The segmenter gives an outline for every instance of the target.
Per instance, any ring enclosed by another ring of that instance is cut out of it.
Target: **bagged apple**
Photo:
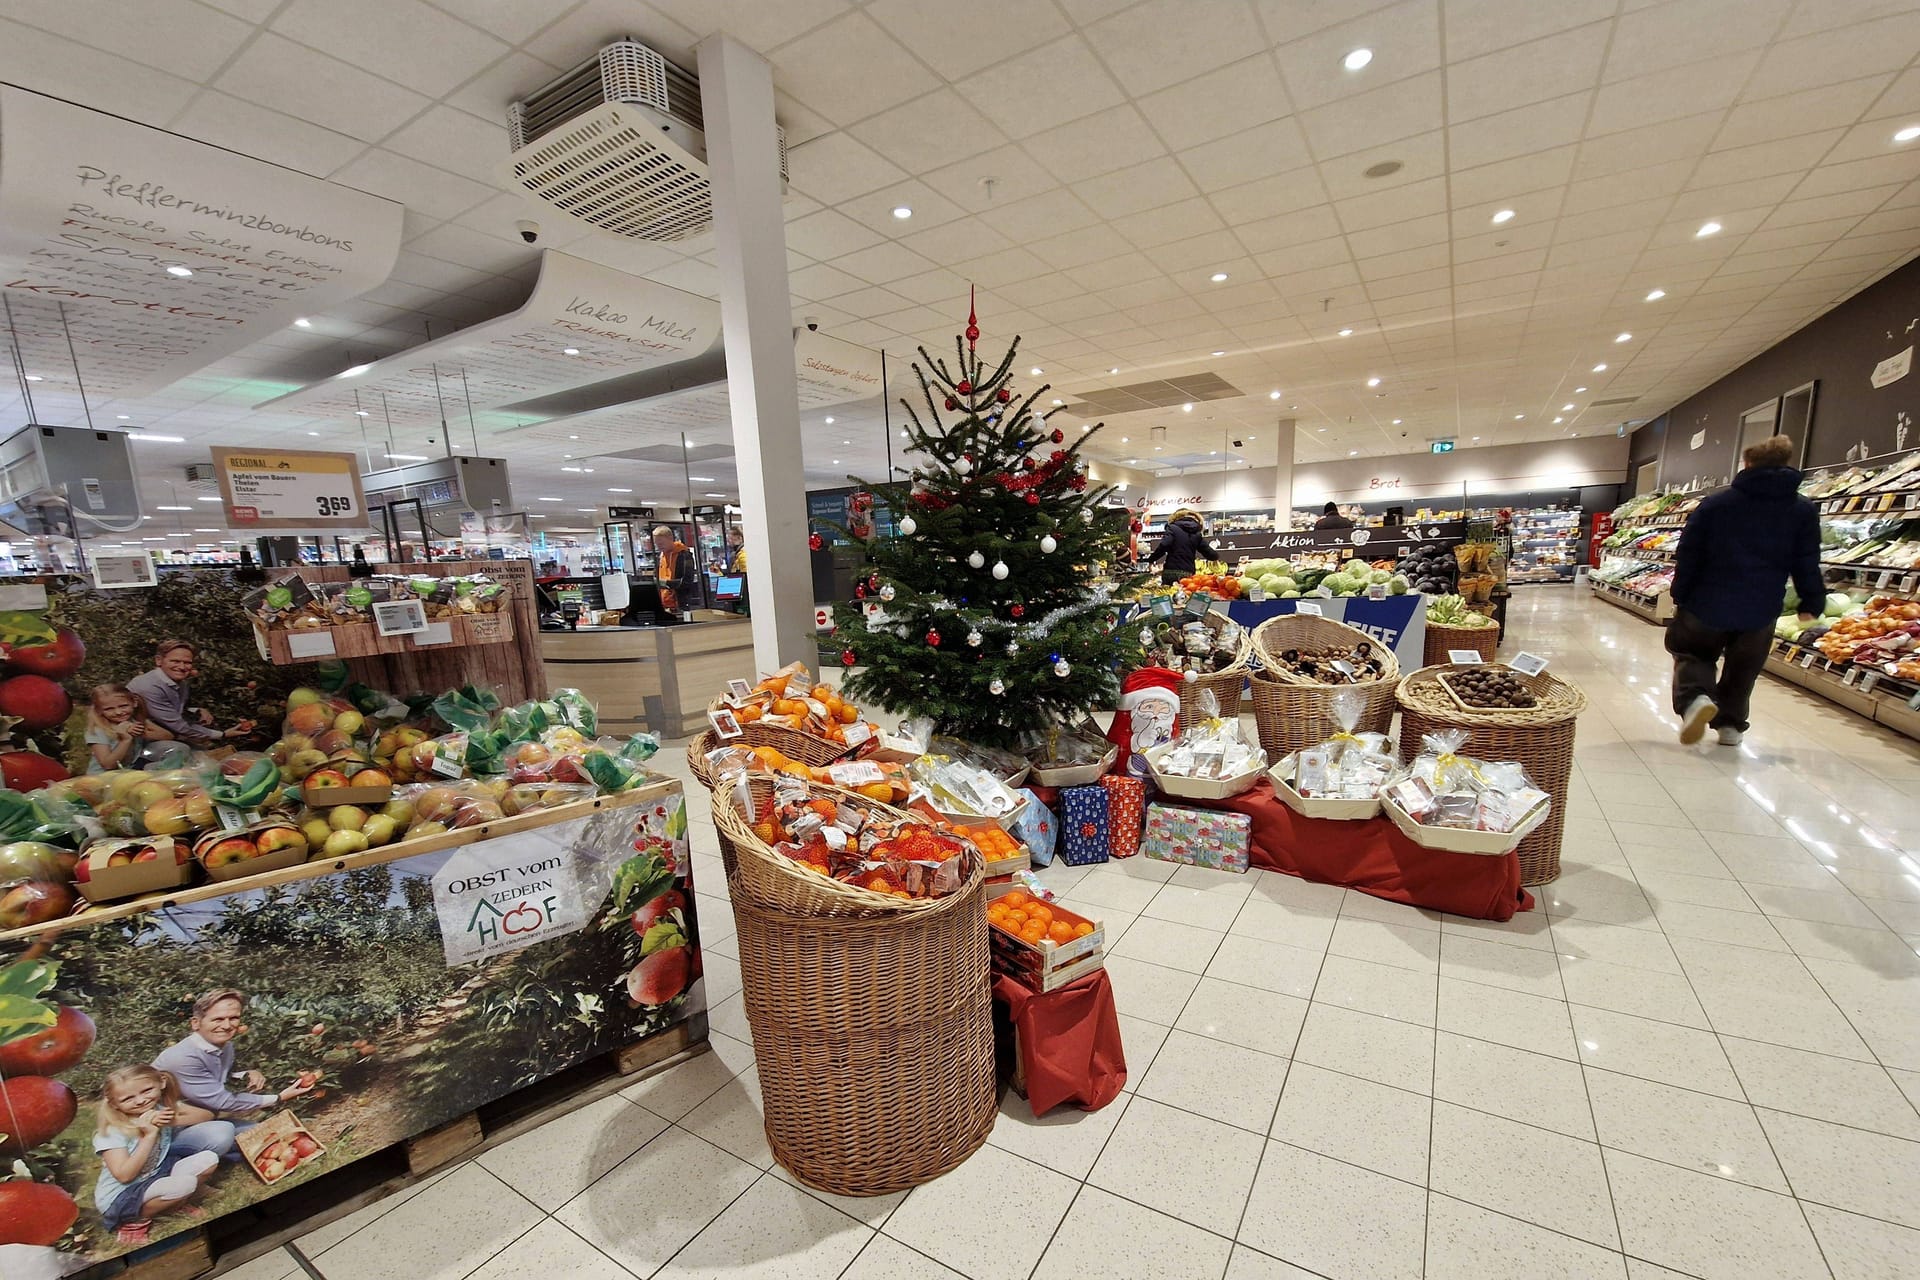
[[[509,817],[552,808],[582,800],[594,798],[600,792],[596,786],[588,784],[543,781],[517,783],[508,786],[499,803],[504,815]]]
[[[219,775],[216,768],[195,768],[163,771],[122,770],[96,776],[106,779],[106,794],[92,806],[104,834],[119,837],[158,836],[188,837],[217,825],[216,807],[209,788]]]
[[[397,789],[395,800],[413,805],[414,821],[407,833],[408,838],[443,833],[451,829],[481,826],[505,818],[502,800],[509,786],[505,779],[489,780],[449,780],[445,782],[417,784]]]
[[[42,842],[17,841],[0,845],[0,929],[13,929],[47,922],[67,914],[74,905],[73,881],[78,857],[73,851]]]

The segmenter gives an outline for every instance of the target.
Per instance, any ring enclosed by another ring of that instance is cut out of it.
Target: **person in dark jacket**
[[[1354,528],[1354,522],[1340,512],[1336,503],[1328,501],[1323,508],[1323,514],[1314,526],[1315,530],[1345,530]]]
[[[1160,581],[1169,586],[1194,573],[1198,557],[1217,561],[1219,555],[1206,540],[1201,519],[1197,513],[1183,508],[1170,518],[1159,542],[1147,560],[1149,564],[1165,560]]]
[[[1824,602],[1818,515],[1812,503],[1797,494],[1802,473],[1788,464],[1796,447],[1788,436],[1774,436],[1744,450],[1744,467],[1729,488],[1709,495],[1686,521],[1678,547],[1671,596],[1678,610],[1666,630],[1665,647],[1674,659],[1673,708],[1681,719],[1680,742],[1697,743],[1711,725],[1721,745],[1739,745],[1747,728],[1750,697],[1764,664],[1789,577],[1803,603]],[[1813,619],[1803,606],[1801,621]]]

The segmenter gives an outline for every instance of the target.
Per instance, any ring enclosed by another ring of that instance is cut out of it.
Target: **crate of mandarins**
[[[1013,883],[988,886],[987,917],[995,970],[1004,972],[1036,991],[1052,991],[1104,966],[1104,929],[1100,923],[1023,888],[1017,876]]]

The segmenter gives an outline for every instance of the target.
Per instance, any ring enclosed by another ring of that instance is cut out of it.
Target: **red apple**
[[[210,869],[223,867],[255,857],[258,851],[252,839],[244,835],[233,835],[217,841],[201,855],[202,864]]]
[[[303,832],[289,824],[282,824],[272,826],[258,832],[252,840],[259,854],[263,856],[289,848],[297,848],[303,852],[310,848],[310,842]]]
[[[0,1182],[0,1244],[8,1244],[49,1247],[57,1243],[78,1217],[78,1207],[72,1196],[53,1184],[23,1180]]]
[[[34,791],[51,783],[64,780],[70,776],[68,770],[58,761],[36,751],[26,750],[0,751],[0,775],[9,789],[24,793]]]
[[[354,751],[354,744],[351,735],[338,729],[329,729],[316,736],[314,745],[316,749],[332,754]]]
[[[75,902],[73,893],[66,885],[47,882],[27,882],[15,886],[0,898],[0,929],[13,929],[36,925],[60,918],[70,912]]]
[[[86,1013],[70,1007],[60,1006],[55,1026],[33,1030],[0,1046],[0,1077],[53,1076],[70,1069],[80,1063],[94,1042],[96,1031],[94,1022]]]
[[[21,672],[59,680],[72,676],[84,662],[86,651],[84,643],[76,632],[66,627],[58,627],[53,641],[13,648],[6,659],[12,667]]]
[[[681,946],[664,949],[646,957],[626,976],[630,998],[639,1006],[657,1006],[665,1004],[682,994],[688,985],[690,970],[689,948]]]
[[[296,1158],[303,1161],[320,1154],[320,1146],[313,1138],[305,1134],[296,1134],[291,1140],[292,1151]]]
[[[358,787],[392,786],[393,779],[389,773],[377,767],[368,767],[353,773],[351,777],[351,785]]]
[[[135,859],[134,854],[125,849],[117,849],[111,853],[107,859],[106,866],[118,866],[131,865]]]
[[[328,704],[316,702],[293,707],[288,711],[285,721],[285,728],[288,733],[315,737],[328,731],[332,726],[337,714]]]
[[[72,701],[65,689],[55,681],[43,676],[30,674],[15,676],[0,683],[0,714],[17,717],[22,723],[22,727],[30,731],[49,729],[64,723],[72,712]]]
[[[76,883],[84,884],[90,882],[91,876],[91,864],[89,860],[82,860],[76,864],[74,875]]]
[[[12,1160],[43,1144],[66,1129],[77,1113],[77,1101],[72,1089],[63,1082],[38,1076],[24,1076],[0,1081],[0,1114],[7,1117],[5,1137],[0,1139],[0,1156]]]
[[[154,861],[159,861],[159,852],[157,848],[151,845],[146,845],[132,858],[135,863]]]
[[[348,778],[346,774],[337,768],[328,767],[316,770],[303,781],[303,787],[310,790],[320,790],[344,788],[354,785]]]
[[[635,933],[644,937],[647,930],[667,917],[670,910],[686,908],[685,897],[679,891],[669,889],[643,905],[631,915],[630,924]]]

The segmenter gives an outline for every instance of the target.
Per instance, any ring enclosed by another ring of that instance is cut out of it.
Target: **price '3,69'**
[[[347,515],[352,509],[352,499],[347,496],[316,495],[315,500],[318,514],[322,516]]]

